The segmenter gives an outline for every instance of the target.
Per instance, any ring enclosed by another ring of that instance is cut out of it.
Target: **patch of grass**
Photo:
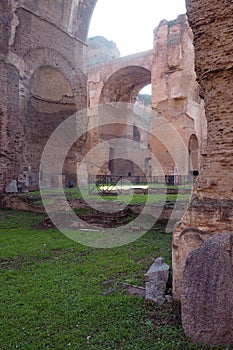
[[[188,203],[191,194],[165,194],[161,193],[151,194],[141,194],[135,193],[131,194],[107,195],[89,194],[88,188],[86,186],[80,190],[79,188],[64,189],[65,195],[67,199],[77,199],[81,198],[90,200],[99,201],[102,199],[106,201],[114,201],[118,200],[131,205],[139,205],[147,203],[150,204],[154,204],[160,202],[165,203],[163,202],[168,201],[174,203],[177,201],[182,202]],[[56,202],[59,194],[62,191],[58,189],[49,190],[48,194],[46,191],[46,199],[44,199],[47,204],[52,204]],[[24,195],[32,198],[34,205],[42,205],[42,201],[38,192],[31,192]],[[150,187],[163,189],[168,187],[163,185],[154,185]],[[191,186],[181,186],[181,188],[189,189],[189,187],[191,192]],[[171,188],[178,189],[178,186],[168,186]]]
[[[144,302],[140,297],[128,295],[122,287],[123,282],[144,285],[144,274],[156,257],[163,256],[167,263],[171,264],[171,235],[162,233],[163,227],[158,225],[158,230],[149,232],[133,243],[128,245],[112,249],[99,249],[87,247],[73,242],[56,230],[40,230],[36,228],[45,216],[36,214],[7,210],[0,210],[1,273],[0,279],[1,287],[0,298],[1,306],[0,313],[1,321],[0,336],[1,340],[0,349],[5,350],[21,349],[26,350],[50,349],[95,350],[116,349],[135,350],[228,349],[223,347],[206,347],[192,343],[185,337],[181,325],[179,304],[170,304],[159,306]],[[115,286],[111,293],[107,293],[110,286]]]
[[[116,197],[117,196],[102,196],[103,199],[109,201],[120,200],[121,202],[128,203],[131,205],[142,205],[146,203],[151,204],[155,204],[161,202],[161,203],[170,202],[175,203],[177,199],[178,201],[188,203],[190,196],[189,194],[178,194],[180,195],[174,194],[166,194],[168,195],[160,194],[149,194],[151,195],[143,194],[136,194],[134,193],[131,200],[130,201],[130,196],[127,194],[123,194]]]

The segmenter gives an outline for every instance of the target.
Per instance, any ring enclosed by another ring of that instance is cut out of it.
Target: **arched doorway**
[[[189,169],[190,175],[195,176],[197,176],[199,172],[200,162],[199,149],[199,145],[198,140],[195,134],[192,134],[189,140]]]
[[[115,124],[106,124],[98,130],[100,139],[103,140],[108,141],[110,149],[109,156],[109,170],[110,174],[120,176],[145,176],[148,165],[150,138],[150,134],[138,126],[138,121],[132,124],[129,121],[126,113],[123,121],[121,115],[119,119],[116,114]],[[124,102],[125,103],[135,103],[139,93],[143,87],[148,85],[151,80],[151,72],[146,68],[138,66],[130,66],[121,69],[112,74],[103,86],[100,97],[100,103]],[[134,147],[128,144],[127,149],[121,149],[121,145],[114,142],[114,148],[110,139],[122,138],[132,140],[135,142]],[[143,168],[141,168],[132,161],[135,152],[139,152],[142,159]],[[147,146],[143,148],[139,148],[142,142]],[[118,158],[118,154],[122,154],[122,158]],[[135,110],[135,116],[138,111]]]
[[[29,188],[34,189],[38,187],[39,181],[39,172],[41,156],[45,145],[52,133],[61,122],[76,111],[76,106],[74,94],[72,86],[68,78],[58,69],[49,65],[45,65],[37,68],[34,72],[30,80],[29,87],[29,93],[27,105],[25,128],[25,133],[27,145],[27,151],[26,153],[28,165],[29,181]],[[74,150],[69,153],[65,162],[65,177],[72,173],[72,177],[76,174]],[[60,150],[55,150],[56,154]],[[55,182],[53,186],[57,186]]]

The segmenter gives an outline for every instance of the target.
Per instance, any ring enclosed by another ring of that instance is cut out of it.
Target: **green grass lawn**
[[[148,204],[152,204],[152,205],[160,202],[162,204],[166,202],[167,201],[175,203],[176,201],[188,203],[190,196],[190,194],[178,194],[180,195],[174,194],[149,194],[151,195],[143,194],[136,194],[134,193],[131,200],[128,194],[121,194],[118,196],[101,196],[104,200],[115,201],[113,200],[118,200],[124,203],[127,203],[131,205],[142,205],[146,203]],[[93,195],[92,198],[94,197]]]
[[[155,204],[159,202],[163,203],[167,201],[175,203],[177,201],[181,202],[188,203],[190,197],[191,191],[191,187],[185,189],[190,190],[190,193],[182,194],[169,194],[159,193],[141,194],[135,193],[131,194],[127,193],[120,193],[117,195],[102,195],[97,192],[94,194],[89,192],[88,187],[81,189],[81,192],[79,188],[68,189],[64,189],[64,192],[67,199],[79,198],[83,198],[89,200],[100,201],[101,199],[109,201],[116,201],[116,200],[133,205],[141,205],[146,203],[149,204]],[[57,199],[62,190],[56,189],[52,190],[46,191],[46,196],[45,203],[53,204]],[[35,205],[42,205],[42,201],[39,192],[30,192],[28,193],[22,194],[27,197],[31,197]],[[162,190],[165,187],[161,187]]]
[[[128,295],[121,283],[127,283],[144,286],[144,274],[157,256],[163,256],[167,263],[171,265],[171,234],[163,234],[163,227],[158,227],[158,231],[149,232],[132,244],[112,249],[97,249],[84,246],[70,240],[59,232],[55,230],[41,230],[37,227],[44,220],[44,215],[8,210],[0,210],[1,286],[1,307],[0,350],[20,349],[25,350],[35,350],[54,349],[58,350],[71,349],[86,350],[129,349],[136,350],[231,349],[222,347],[206,347],[191,343],[183,334],[180,317],[180,305],[175,303],[158,306],[145,302],[141,297]]]

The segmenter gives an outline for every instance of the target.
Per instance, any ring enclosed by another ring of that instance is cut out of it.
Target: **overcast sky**
[[[171,20],[175,19],[178,15],[186,12],[185,4],[185,0],[98,0],[92,18],[89,31],[89,37],[100,35],[115,42],[122,56],[131,54],[151,49],[153,44],[153,29],[158,26],[159,22],[163,19]]]

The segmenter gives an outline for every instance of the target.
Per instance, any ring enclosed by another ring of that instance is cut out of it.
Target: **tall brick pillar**
[[[196,69],[198,80],[201,86],[206,108],[208,138],[206,152],[203,156],[200,174],[194,188],[188,209],[181,222],[173,232],[173,295],[176,300],[180,300],[181,286],[184,266],[188,253],[201,245],[206,238],[218,232],[233,232],[233,201],[232,197],[233,189],[233,54],[233,29],[232,22],[233,4],[231,0],[187,0],[187,7],[189,23],[194,33],[194,40],[196,59]]]
[[[18,92],[19,86],[19,81],[18,70],[13,66],[8,63],[7,57],[9,50],[11,30],[12,13],[10,1],[0,2],[0,81],[0,155],[0,193],[4,191],[6,185],[13,179],[17,177],[16,174],[17,170],[15,156],[16,158],[15,151],[16,140],[15,135],[17,127],[13,120],[18,118],[19,102]]]

